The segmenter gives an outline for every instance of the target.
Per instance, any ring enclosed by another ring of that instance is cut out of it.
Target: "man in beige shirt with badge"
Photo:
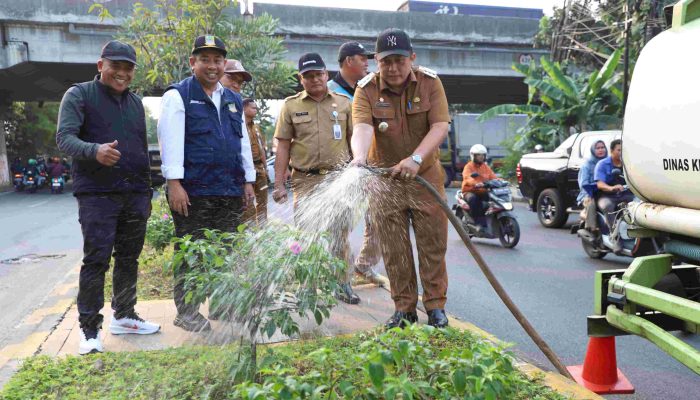
[[[294,196],[294,206],[297,210],[299,201],[312,194],[329,172],[340,168],[350,160],[349,136],[352,132],[351,107],[350,99],[346,96],[329,91],[327,87],[328,75],[325,64],[317,53],[305,53],[299,60],[299,78],[304,90],[286,99],[277,121],[275,136],[278,142],[275,164],[275,180],[273,198],[278,203],[287,201],[287,192],[284,180],[288,166],[292,167],[292,188]],[[348,272],[352,272],[348,239],[351,226],[339,229],[344,232],[334,239],[335,256],[345,261],[348,266]],[[358,304],[360,300],[350,285],[351,274],[347,272],[340,290],[336,295],[339,300],[351,304]]]

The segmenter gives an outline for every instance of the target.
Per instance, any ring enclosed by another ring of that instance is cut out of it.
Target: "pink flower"
[[[164,213],[162,217],[163,220],[167,220],[171,217],[166,213]]]
[[[289,246],[290,251],[294,254],[297,255],[302,251],[301,245],[296,241],[293,241]]]

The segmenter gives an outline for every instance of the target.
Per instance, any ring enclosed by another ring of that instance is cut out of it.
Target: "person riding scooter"
[[[626,182],[621,173],[623,167],[621,158],[622,148],[621,139],[616,139],[611,142],[610,149],[610,156],[603,159],[597,163],[595,170],[594,177],[599,193],[597,201],[598,208],[602,211],[606,218],[608,227],[612,229],[615,221],[615,211],[620,203],[627,203],[634,200],[634,195],[626,186]],[[619,251],[619,241],[615,240],[615,252]],[[612,238],[616,239],[616,232],[612,232]]]
[[[581,217],[584,220],[587,231],[582,233],[590,238],[598,232],[596,201],[596,196],[599,191],[594,176],[596,164],[607,156],[607,149],[604,140],[597,140],[590,148],[590,155],[581,167],[578,176],[578,181],[580,192],[577,198],[577,203],[582,206]]]
[[[60,178],[62,179],[65,172],[65,167],[61,163],[58,157],[53,157],[48,165],[48,174],[50,179],[55,178]]]
[[[476,144],[471,147],[470,152],[471,161],[466,164],[463,171],[462,193],[470,208],[470,214],[478,226],[482,227],[486,226],[485,211],[483,206],[483,202],[488,200],[488,196],[487,189],[484,188],[484,182],[491,180],[498,179],[496,175],[486,163],[487,153],[486,147],[480,144]]]

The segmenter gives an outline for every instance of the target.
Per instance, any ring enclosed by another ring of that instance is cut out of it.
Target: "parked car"
[[[550,228],[558,228],[563,226],[571,213],[579,213],[580,209],[576,203],[576,199],[580,189],[578,185],[578,173],[584,161],[590,154],[590,148],[595,141],[604,140],[609,149],[610,141],[621,137],[621,131],[616,130],[596,131],[584,132],[570,136],[558,147],[552,152],[524,154],[517,166],[516,173],[521,193],[528,201],[530,210],[537,213],[540,223],[544,226]]]

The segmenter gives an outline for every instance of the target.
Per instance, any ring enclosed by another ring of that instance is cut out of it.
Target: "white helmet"
[[[486,147],[481,144],[474,144],[470,149],[469,153],[472,160],[473,162],[475,154],[480,154],[487,155],[487,151]]]

